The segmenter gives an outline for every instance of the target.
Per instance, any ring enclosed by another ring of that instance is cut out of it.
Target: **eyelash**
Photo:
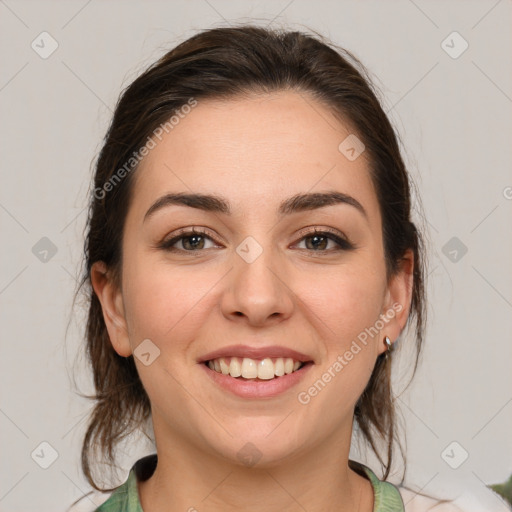
[[[338,245],[338,248],[317,251],[306,249],[300,249],[321,255],[322,253],[327,254],[340,251],[349,251],[356,248],[354,244],[347,239],[342,237],[335,233],[328,230],[319,230],[315,228],[314,230],[303,234],[299,241],[300,242],[308,238],[316,236],[324,237],[333,241]],[[217,243],[212,237],[208,235],[206,231],[200,229],[198,230],[194,228],[190,229],[186,228],[182,230],[175,236],[168,240],[163,241],[159,246],[159,248],[170,252],[193,253],[201,252],[205,249],[195,251],[193,250],[178,249],[171,247],[181,240],[194,237],[198,235],[207,238],[216,243]]]

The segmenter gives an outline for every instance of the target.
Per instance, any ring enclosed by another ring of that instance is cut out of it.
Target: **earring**
[[[387,352],[391,352],[393,347],[393,345],[389,337],[387,336],[385,336],[384,339],[384,343],[385,343],[387,348]]]

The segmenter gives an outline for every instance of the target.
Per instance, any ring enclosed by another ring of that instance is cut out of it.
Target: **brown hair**
[[[99,301],[91,287],[90,274],[93,263],[103,261],[120,286],[121,249],[124,223],[130,203],[137,162],[130,160],[159,126],[166,122],[191,99],[230,98],[253,92],[269,92],[287,89],[308,93],[327,106],[343,121],[348,122],[365,146],[371,174],[381,209],[384,246],[388,277],[397,271],[406,250],[412,249],[415,259],[412,301],[408,324],[415,322],[415,371],[422,344],[425,319],[422,239],[411,220],[410,183],[400,152],[397,137],[377,98],[373,85],[363,65],[347,51],[305,33],[272,30],[246,25],[234,28],[219,28],[203,31],[180,44],[153,64],[122,93],[96,163],[94,186],[91,196],[85,246],[84,274],[80,287],[86,287],[89,310],[87,324],[87,355],[92,368],[96,393],[88,397],[95,401],[82,447],[82,470],[94,489],[105,490],[96,485],[91,470],[94,450],[98,450],[105,462],[115,466],[115,448],[123,438],[142,426],[151,417],[150,403],[137,372],[133,357],[121,357],[114,350],[110,342]],[[363,437],[370,445],[385,470],[384,479],[388,477],[392,461],[394,441],[398,441],[390,374],[391,358],[382,353],[377,360],[371,377],[355,408],[355,421]],[[385,442],[385,459],[380,453],[378,442]],[[127,172],[126,162],[131,162]]]

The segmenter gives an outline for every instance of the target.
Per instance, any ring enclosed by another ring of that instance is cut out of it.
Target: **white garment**
[[[455,499],[450,501],[437,499],[418,494],[410,489],[402,487],[398,487],[405,506],[405,512],[504,512],[508,512],[512,510],[500,496],[489,490],[486,496],[479,496],[469,491],[464,493]]]

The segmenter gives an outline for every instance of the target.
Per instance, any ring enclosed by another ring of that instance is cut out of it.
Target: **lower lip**
[[[208,377],[225,390],[243,398],[271,398],[276,397],[298,384],[307,374],[313,363],[306,363],[303,367],[296,371],[286,375],[268,380],[245,380],[222,374],[210,369],[207,365],[201,364]]]

